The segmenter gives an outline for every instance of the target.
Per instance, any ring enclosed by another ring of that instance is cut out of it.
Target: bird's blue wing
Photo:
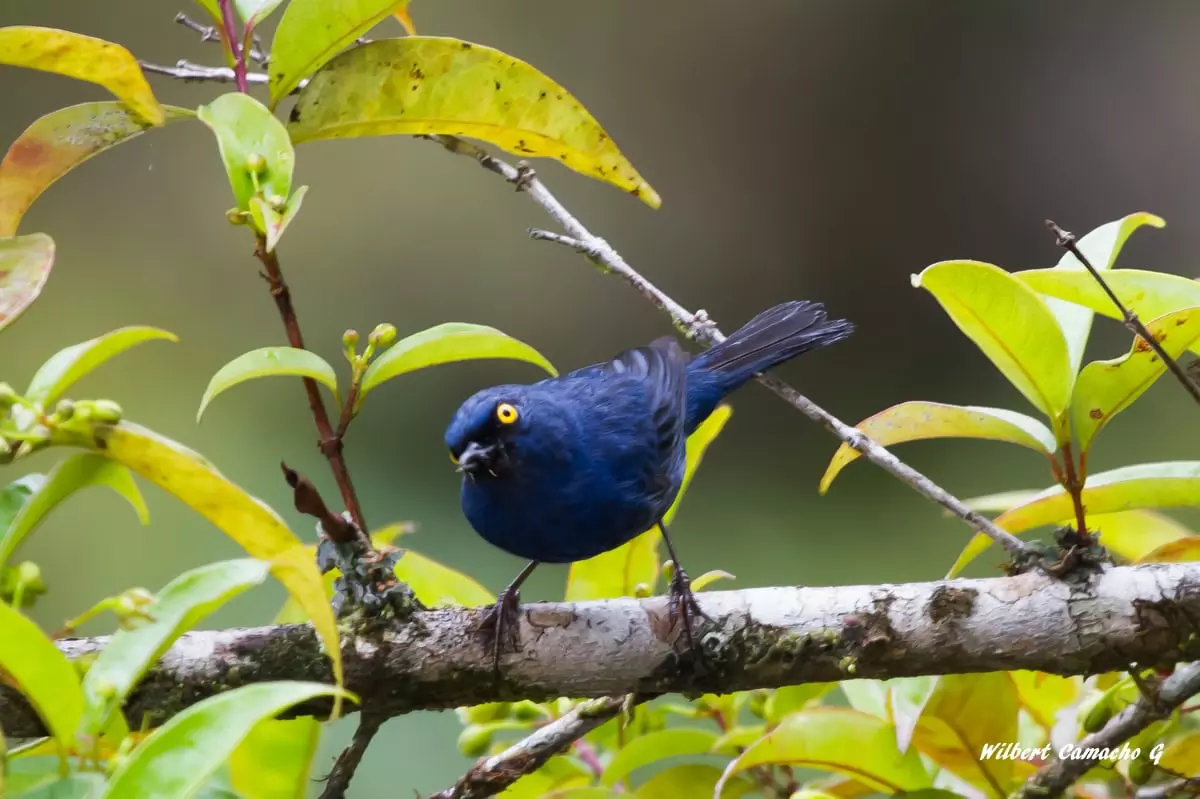
[[[682,452],[685,436],[684,426],[687,403],[687,365],[689,358],[673,337],[663,337],[644,347],[625,351],[609,362],[598,365],[600,371],[614,378],[619,375],[626,379],[634,378],[636,383],[644,392],[654,437],[654,449],[665,462],[678,452]]]

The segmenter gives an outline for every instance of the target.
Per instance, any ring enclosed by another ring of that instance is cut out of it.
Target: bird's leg
[[[669,589],[670,603],[669,607],[672,620],[677,616],[681,616],[684,634],[690,649],[699,654],[696,644],[692,626],[693,617],[712,621],[701,609],[690,586],[690,580],[683,568],[676,554],[665,524],[660,521],[658,525],[661,531],[671,559],[674,565],[673,573]]]
[[[519,621],[518,614],[520,594],[520,587],[538,565],[538,561],[530,561],[515,579],[498,595],[496,604],[487,612],[479,625],[479,630],[492,630],[493,668],[498,674],[500,657],[503,651],[517,649],[519,642]]]

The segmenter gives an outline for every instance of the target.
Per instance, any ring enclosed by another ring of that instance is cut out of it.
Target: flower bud
[[[116,424],[122,419],[123,412],[119,404],[111,400],[101,399],[93,402],[93,409],[94,417],[98,422],[110,424]]]
[[[482,704],[460,709],[460,719],[469,724],[480,724],[505,718],[509,715],[511,703],[503,702],[495,702]]]
[[[9,384],[4,382],[0,382],[0,409],[5,409],[11,407],[17,400],[19,396]]]
[[[260,174],[266,170],[267,166],[266,160],[260,153],[252,153],[245,158],[245,166],[248,171],[255,174]]]
[[[369,342],[379,348],[385,348],[391,345],[395,340],[397,333],[396,327],[388,323],[382,323],[373,330],[369,337]]]
[[[539,705],[531,700],[523,700],[512,705],[511,716],[518,721],[532,721],[541,718],[549,717],[550,714]]]
[[[71,400],[63,399],[58,402],[55,408],[54,415],[61,421],[66,421],[72,418],[75,410],[74,404]]]
[[[469,757],[478,757],[484,755],[491,743],[493,731],[484,725],[472,724],[464,728],[458,738],[457,744],[461,753]]]

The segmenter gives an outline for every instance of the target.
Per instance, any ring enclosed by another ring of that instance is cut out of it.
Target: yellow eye
[[[496,409],[496,417],[500,423],[508,425],[515,423],[519,416],[517,409],[512,405],[508,403],[500,403]]]
[[[458,465],[459,462],[452,451],[448,451],[449,459],[454,465]]]

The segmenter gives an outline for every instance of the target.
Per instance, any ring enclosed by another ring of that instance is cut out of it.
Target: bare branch
[[[339,756],[326,782],[326,786],[319,799],[343,799],[359,764],[371,742],[386,718],[369,713],[363,713],[351,742]]]
[[[552,757],[568,748],[573,743],[621,712],[624,702],[622,697],[605,697],[581,704],[558,719],[543,726],[524,739],[497,755],[481,759],[453,786],[433,795],[428,799],[482,799],[498,794],[522,776],[534,772]]]
[[[679,625],[670,619],[667,596],[578,603],[539,603],[521,606],[520,649],[501,658],[502,680],[495,679],[490,643],[476,631],[486,608],[422,610],[403,622],[370,620],[358,635],[352,622],[342,641],[347,685],[371,711],[387,718],[420,709],[444,709],[496,701],[672,693],[722,693],[812,682],[1025,669],[1067,675],[1127,670],[1132,664],[1196,660],[1200,621],[1200,563],[1109,567],[1085,580],[1062,581],[1036,571],[1014,577],[868,586],[758,588],[696,595],[707,617],[694,628],[710,669],[696,669],[678,653]],[[332,682],[329,662],[309,625],[190,632],[178,640],[139,686],[125,712],[138,725],[146,714],[154,724],[205,698],[247,683],[286,679]],[[0,726],[13,738],[38,736],[43,729],[35,714],[14,690],[0,687]],[[103,637],[58,640],[59,648],[74,659],[100,650],[108,639]]]
[[[1189,393],[1197,403],[1200,403],[1200,387],[1189,376],[1176,360],[1170,357],[1162,347],[1160,343],[1148,330],[1135,313],[1125,307],[1098,271],[1078,247],[1076,236],[1062,228],[1052,220],[1048,219],[1044,221],[1047,227],[1056,237],[1056,243],[1075,256],[1097,282],[1121,315],[1124,326],[1134,335],[1135,341],[1139,338],[1149,346],[1172,374]]]
[[[188,82],[207,82],[230,83],[236,82],[236,76],[233,69],[226,67],[213,67],[197,64],[181,59],[173,66],[165,66],[142,61],[138,62],[145,72],[164,75]],[[247,73],[246,79],[249,84],[266,84],[269,80],[267,73]]]
[[[1144,696],[1117,714],[1099,731],[1084,737],[1073,749],[1077,751],[1091,749],[1104,750],[1118,747],[1154,722],[1167,717],[1188,699],[1200,692],[1200,663],[1193,663],[1179,669],[1163,681],[1155,697]],[[1059,796],[1103,758],[1082,756],[1077,759],[1053,759],[1038,770],[1014,796],[1017,799],[1042,799]]]
[[[174,17],[175,22],[199,34],[202,42],[222,42],[221,32],[214,26],[206,26],[192,19],[187,15],[181,12]],[[254,46],[248,53],[250,59],[259,65],[266,65],[269,57],[262,51],[260,39],[255,35],[254,40]]]
[[[724,336],[704,311],[690,312],[633,269],[606,241],[595,236],[565,208],[528,167],[521,165],[515,167],[474,145],[451,136],[428,136],[452,152],[473,158],[485,168],[503,177],[525,191],[554,218],[566,233],[565,237],[539,230],[530,231],[533,238],[563,244],[583,253],[602,270],[619,275],[647,299],[670,316],[676,327],[689,337],[711,346],[724,341]],[[852,448],[930,500],[939,504],[1002,547],[1021,565],[1036,561],[1037,551],[973,510],[922,474],[911,468],[860,431],[846,424],[805,397],[785,382],[768,374],[762,374],[757,379],[812,420],[821,424]]]

